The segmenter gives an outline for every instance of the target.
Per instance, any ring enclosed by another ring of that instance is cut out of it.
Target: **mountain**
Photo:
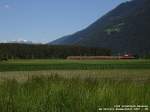
[[[4,43],[10,43],[23,44],[33,44],[33,42],[32,41],[24,40],[15,40],[11,41],[8,41]]]
[[[141,55],[150,53],[150,0],[131,0],[133,1],[128,1],[121,4],[117,7],[102,17],[85,29],[68,36],[66,36],[51,42],[48,44],[59,45],[78,45],[85,46],[106,48],[110,48],[114,54],[123,53],[129,53]]]

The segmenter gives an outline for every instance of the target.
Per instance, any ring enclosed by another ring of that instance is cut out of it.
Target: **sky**
[[[106,13],[121,3],[128,0],[0,0],[0,42],[10,41],[17,40],[27,40],[40,43],[46,43],[61,37],[64,36],[74,33],[85,28],[94,22]]]

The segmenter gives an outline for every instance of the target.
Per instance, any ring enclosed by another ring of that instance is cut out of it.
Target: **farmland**
[[[79,60],[11,60],[7,62],[0,62],[0,71],[29,71],[46,70],[89,70],[106,69],[150,69],[150,60],[116,60],[92,60],[94,61],[86,60],[83,61]]]
[[[110,108],[116,105],[141,105],[150,106],[150,101],[149,103],[150,95],[150,60],[93,60],[92,61],[86,60],[83,61],[79,60],[17,60],[11,60],[4,62],[0,62],[0,111],[3,112],[100,112],[99,108]],[[145,112],[145,108],[139,108],[142,109],[138,112]],[[131,110],[130,112],[135,112]]]

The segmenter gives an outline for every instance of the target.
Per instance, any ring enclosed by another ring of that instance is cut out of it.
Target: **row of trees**
[[[111,55],[111,51],[110,49],[100,48],[90,48],[78,46],[64,46],[52,45],[54,46],[46,45],[36,45],[18,44],[6,44],[2,43],[4,44],[0,44],[0,58],[15,59],[60,59],[58,58],[62,59],[66,58],[68,56],[92,56],[107,55]]]

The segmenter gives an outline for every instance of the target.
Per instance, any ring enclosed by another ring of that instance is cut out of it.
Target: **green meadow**
[[[29,71],[46,70],[91,70],[104,69],[102,70],[109,69],[150,69],[150,60],[11,60],[7,62],[0,62],[0,70],[1,72],[6,71]]]
[[[112,108],[116,105],[137,105],[146,106],[149,108],[140,108],[140,110],[129,110],[125,112],[149,112],[150,100],[150,60],[97,60],[93,61],[89,60],[78,61],[72,60],[10,60],[7,62],[0,62],[0,112],[102,112],[110,112],[110,111],[99,110],[102,108]],[[111,112],[117,112],[115,110],[111,110]]]

